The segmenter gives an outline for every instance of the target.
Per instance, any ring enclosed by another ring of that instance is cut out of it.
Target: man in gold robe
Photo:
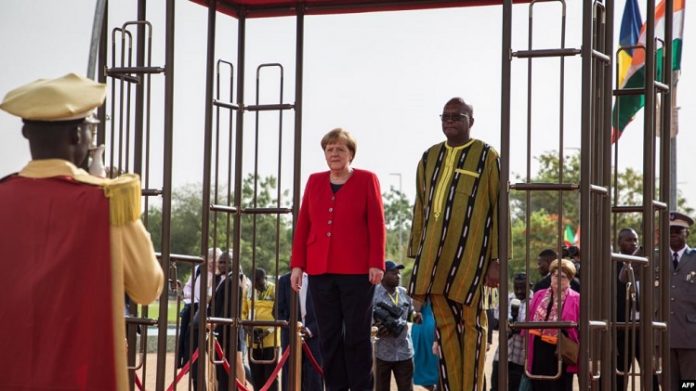
[[[158,297],[163,287],[164,275],[155,255],[150,236],[140,220],[141,183],[136,175],[128,174],[115,179],[97,178],[78,168],[85,160],[92,145],[92,132],[96,123],[91,116],[95,108],[104,102],[107,86],[73,74],[55,79],[41,79],[8,92],[0,105],[0,109],[23,119],[23,135],[28,139],[32,160],[18,173],[0,179],[0,267],[7,272],[1,274],[0,317],[3,321],[3,332],[0,336],[0,390],[128,390],[124,314],[124,292],[137,303],[148,304]]]
[[[416,200],[408,256],[416,258],[408,293],[416,300],[423,301],[430,297],[436,322],[436,339],[440,349],[440,380],[442,389],[447,391],[484,390],[484,369],[488,327],[485,311],[482,307],[482,294],[484,285],[497,286],[499,268],[498,257],[498,223],[499,161],[497,152],[489,145],[479,140],[470,138],[470,129],[474,122],[472,107],[460,98],[453,98],[447,102],[441,115],[443,132],[447,140],[431,147],[424,153],[418,166]]]

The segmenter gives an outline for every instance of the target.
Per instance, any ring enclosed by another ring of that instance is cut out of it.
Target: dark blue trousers
[[[367,274],[353,275],[324,274],[309,277],[309,287],[315,310],[318,323],[320,348],[326,389],[330,391],[348,390],[355,391],[367,391],[373,389],[372,359],[372,347],[370,339],[372,320],[372,303],[374,287],[369,281]]]

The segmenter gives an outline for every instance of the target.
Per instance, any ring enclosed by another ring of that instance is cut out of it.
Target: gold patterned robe
[[[473,139],[461,146],[451,147],[444,142],[433,146],[424,153],[417,170],[417,193],[408,255],[416,259],[408,293],[419,301],[431,296],[437,325],[437,337],[442,353],[440,359],[440,376],[445,390],[482,390],[486,346],[487,320],[481,305],[483,287],[490,260],[498,257],[498,222],[499,166],[498,154],[492,147],[479,140]],[[464,353],[474,354],[472,358],[463,358]]]

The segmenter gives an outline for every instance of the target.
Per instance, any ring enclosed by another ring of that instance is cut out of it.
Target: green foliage
[[[532,192],[514,191],[510,193],[513,247],[512,272],[524,270],[526,261],[532,270],[536,270],[536,256],[546,247],[558,251],[563,239],[563,230],[567,224],[575,231],[579,226],[579,192],[566,192],[538,191]],[[532,183],[580,183],[580,154],[576,153],[565,157],[562,173],[557,152],[553,151],[540,155],[537,159],[539,166],[538,172],[529,179]],[[612,182],[612,197],[616,189],[617,201],[612,204],[626,206],[642,205],[643,175],[630,167],[616,173],[616,178]],[[613,231],[617,231],[624,227],[633,227],[642,237],[642,215],[638,213],[623,213],[612,216]],[[689,213],[693,212],[686,204],[686,200],[679,195],[678,200],[679,208]],[[526,181],[518,175],[516,179],[520,183]],[[563,215],[559,226],[559,214]],[[526,246],[528,234],[529,240]]]
[[[256,266],[266,269],[269,274],[275,274],[276,251],[279,259],[279,273],[287,272],[291,242],[291,219],[283,215],[255,215],[243,214],[241,220],[242,228],[240,245],[241,253],[240,260],[245,274],[250,275],[253,256],[256,261]],[[188,184],[172,192],[171,237],[171,250],[172,254],[200,255],[201,221],[202,206],[201,199],[202,192],[199,184]],[[282,204],[278,204],[277,180],[273,177],[262,178],[255,182],[254,175],[249,175],[243,180],[241,204],[243,208],[256,207],[262,208],[275,207],[287,207],[289,203],[288,190],[281,193]],[[232,248],[234,220],[232,214],[211,212],[209,216],[209,247]],[[153,207],[148,210],[147,221],[157,251],[160,251],[162,211],[160,207]],[[217,197],[212,193],[210,203],[233,205],[234,201],[234,194],[227,194],[226,186],[220,186]],[[183,281],[190,272],[190,266],[182,264],[177,266],[179,279]]]
[[[514,259],[510,262],[511,266],[510,275],[515,273],[524,271],[525,267],[524,259],[529,259],[530,274],[536,267],[536,259],[538,254],[545,249],[549,248],[558,251],[558,244],[556,240],[558,236],[557,216],[548,214],[545,210],[541,209],[531,214],[528,230],[525,220],[521,218],[512,220],[512,229],[513,253]],[[535,276],[533,272],[529,279],[535,281],[540,276]],[[528,239],[529,246],[524,246]]]
[[[529,264],[531,282],[539,279],[536,273],[536,257],[544,249],[550,248],[557,252],[563,239],[563,230],[566,225],[570,225],[574,231],[579,225],[579,192],[560,192],[548,191],[536,191],[532,192],[512,191],[510,195],[510,204],[512,240],[513,245],[510,275],[516,272],[524,271],[525,264]],[[562,171],[560,161],[555,151],[540,155],[537,159],[539,166],[538,172],[529,178],[530,183],[579,183],[580,165],[580,159],[579,154],[573,154],[564,158]],[[517,174],[515,181],[520,182],[526,182],[526,178],[522,178]],[[559,226],[559,215],[563,216]]]
[[[641,174],[632,168],[627,168],[623,173],[618,175],[618,205],[642,205],[643,178]],[[619,214],[615,216],[616,221],[615,226],[617,231],[625,227],[634,228],[641,238],[642,234],[642,219],[640,213],[632,213],[628,214]],[[693,214],[694,210],[688,206],[685,198],[678,191],[677,202],[677,209],[688,214]],[[656,188],[656,197],[659,197],[659,183]]]
[[[553,152],[543,154],[537,158],[539,165],[539,172],[530,178],[531,183],[579,183],[580,163],[579,153],[565,157],[562,172],[558,156]],[[534,211],[544,210],[547,214],[559,214],[559,200],[558,192],[543,191],[529,192],[529,210]],[[562,202],[562,213],[564,217],[564,222],[576,226],[579,207],[579,197],[576,193],[564,192]],[[510,193],[511,208],[510,208],[512,220],[524,218],[527,202],[527,192],[514,191]],[[523,178],[517,175],[516,182],[526,182]]]
[[[383,194],[386,227],[387,231],[387,248],[386,255],[388,259],[393,259],[400,263],[406,260],[406,251],[410,234],[413,207],[404,193],[391,187],[389,191]]]
[[[276,274],[276,257],[278,261],[278,275],[287,272],[291,250],[292,230],[292,218],[288,215],[243,214],[241,218],[241,239],[240,243],[242,268],[247,275],[251,273],[252,259],[255,258],[256,266],[264,268],[271,275]],[[200,200],[202,194],[199,184],[189,184],[174,190],[172,195],[171,246],[173,254],[200,255],[201,218],[202,204]],[[412,205],[404,194],[392,188],[384,194],[385,217],[387,228],[387,257],[402,262],[410,263],[405,257],[412,216]],[[243,208],[289,207],[290,203],[289,191],[285,190],[279,195],[282,202],[278,203],[277,179],[273,177],[260,178],[255,182],[254,175],[249,175],[243,180],[241,204]],[[224,248],[232,247],[234,222],[231,214],[210,212],[209,246]],[[146,222],[157,251],[160,251],[162,211],[160,207],[151,207],[148,212]],[[211,203],[220,204],[234,204],[234,194],[227,194],[226,186],[220,186],[217,195],[211,194]],[[190,272],[190,266],[183,264],[177,266],[178,272],[178,279],[184,281]]]
[[[536,269],[536,257],[543,249],[551,248],[557,251],[566,225],[570,225],[574,231],[579,225],[579,192],[562,192],[562,200],[558,192],[538,191],[530,193],[514,191],[510,193],[511,207],[511,225],[513,247],[510,274],[524,270],[526,261],[532,271]],[[291,250],[292,222],[290,215],[257,215],[243,214],[241,218],[242,229],[240,247],[242,268],[248,276],[251,271],[252,259],[270,274],[276,274],[276,258],[278,258],[278,274],[287,272]],[[200,184],[190,184],[174,190],[172,197],[171,240],[172,254],[200,255],[201,215],[202,208]],[[383,194],[387,235],[387,257],[405,265],[406,269],[401,272],[405,280],[410,277],[413,261],[406,257],[412,218],[413,205],[401,191],[391,188]],[[255,178],[252,174],[243,179],[241,204],[243,208],[256,207],[289,207],[291,201],[287,189],[278,194],[277,181],[275,177]],[[538,157],[539,169],[530,179],[533,183],[579,183],[580,161],[579,153],[566,156],[561,176],[560,165],[556,152],[547,152]],[[617,174],[618,205],[640,205],[642,201],[642,175],[634,169],[628,168]],[[227,249],[232,246],[234,221],[227,213],[210,213],[209,245]],[[151,233],[157,252],[160,246],[162,212],[160,207],[150,207],[147,215],[146,225]],[[641,234],[641,214],[617,214],[615,228],[633,227]],[[233,205],[234,194],[227,194],[226,186],[221,186],[217,194],[211,194],[211,203]],[[181,264],[178,269],[179,280],[184,280],[191,269]],[[692,214],[692,209],[686,206],[686,200],[679,196],[679,209]],[[559,208],[562,204],[562,218],[559,226]],[[526,181],[518,176],[515,181],[521,182]]]
[[[180,308],[177,308],[177,304],[176,300],[169,300],[167,310],[167,320],[168,324],[175,324],[177,320],[179,314]],[[159,301],[156,300],[148,306],[148,312],[147,317],[151,319],[159,319]],[[142,312],[139,316],[145,316]]]
[[[413,205],[403,192],[391,187],[388,192],[383,193],[383,198],[385,214],[385,219],[387,231],[387,241],[386,258],[405,265],[405,269],[401,270],[402,280],[402,285],[407,284],[410,278],[413,266],[413,260],[407,257],[407,252],[413,215]]]
[[[252,262],[255,258],[255,265],[265,269],[269,275],[276,275],[276,258],[278,262],[278,276],[289,271],[289,261],[291,250],[291,228],[292,221],[289,215],[248,214],[242,216],[241,255],[240,259],[246,273],[251,274]],[[243,208],[262,208],[289,207],[289,193],[286,189],[280,195],[280,204],[278,200],[277,180],[271,176],[256,181],[252,174],[243,180],[242,203]]]

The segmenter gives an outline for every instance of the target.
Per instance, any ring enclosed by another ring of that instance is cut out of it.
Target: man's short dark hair
[[[618,233],[617,237],[620,238],[625,235],[629,233],[631,233],[635,232],[635,230],[631,228],[622,228]]]
[[[527,274],[524,272],[518,272],[520,273],[515,273],[513,277],[513,282],[520,282],[518,281],[526,282],[527,278]]]
[[[464,101],[465,100],[460,97],[454,97],[449,100],[445,105],[445,106],[452,105],[458,105],[462,107],[464,112],[468,113],[472,118],[473,116],[473,106]]]
[[[554,250],[550,249],[546,249],[542,251],[541,251],[537,257],[549,260],[547,259],[556,259],[558,258],[557,254]]]
[[[218,259],[217,263],[227,263],[231,264],[232,262],[232,255],[228,252],[226,251],[222,253]]]

